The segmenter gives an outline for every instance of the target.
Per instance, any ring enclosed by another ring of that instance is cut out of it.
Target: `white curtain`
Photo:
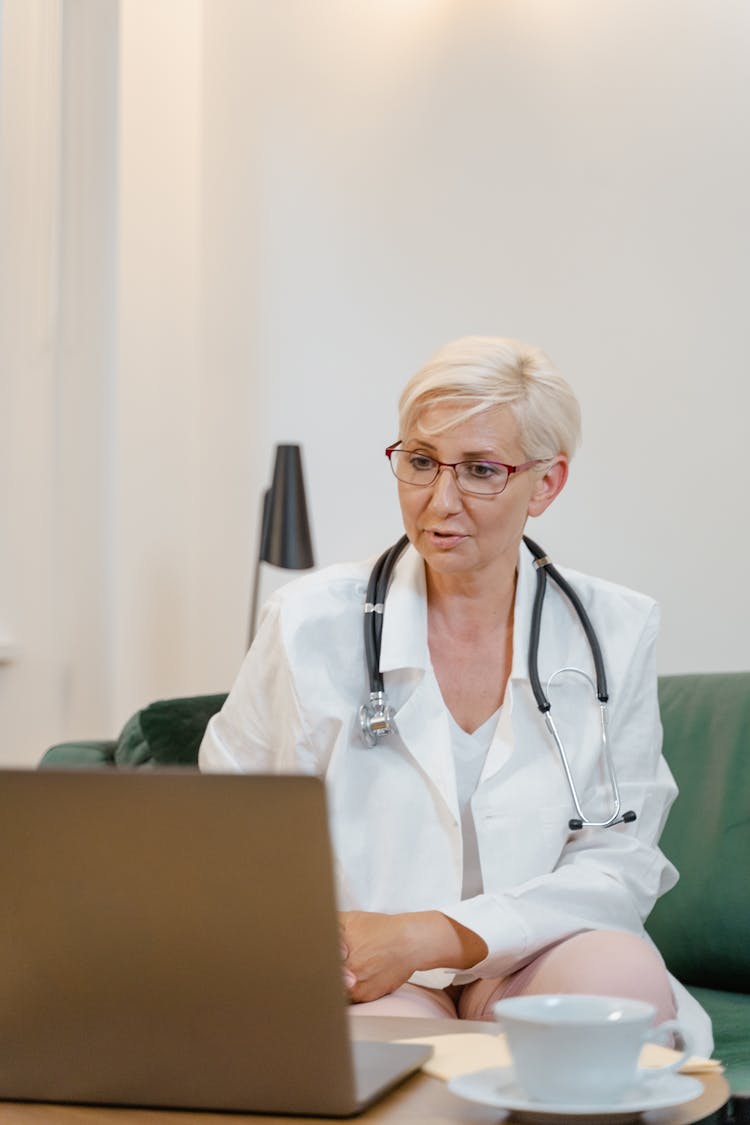
[[[86,723],[90,731],[106,726],[108,687],[107,614],[106,610],[107,410],[115,282],[114,243],[117,0],[3,0],[0,9],[0,480],[0,642],[5,638],[9,660],[0,665],[0,728],[3,732],[2,760],[8,764],[34,761],[45,746]]]

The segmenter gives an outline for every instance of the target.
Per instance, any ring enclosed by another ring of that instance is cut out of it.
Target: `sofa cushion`
[[[682,874],[677,886],[658,902],[646,925],[672,972],[685,983],[734,992],[750,992],[750,912],[748,906],[748,862],[750,855],[750,673],[666,676],[659,680],[659,694],[664,734],[664,753],[681,791],[662,835],[661,848]]]
[[[226,698],[226,693],[158,701],[142,709],[130,718],[121,732],[114,754],[114,760],[117,767],[197,766],[198,751],[208,721],[221,707]]]

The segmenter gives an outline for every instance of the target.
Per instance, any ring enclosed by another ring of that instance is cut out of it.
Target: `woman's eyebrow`
[[[404,440],[404,445],[414,445],[427,450],[435,452],[436,448],[433,444],[419,437],[411,437]]]
[[[475,460],[492,461],[499,463],[503,463],[494,450],[479,450],[473,451],[469,450],[462,453],[458,461],[471,461]],[[406,439],[405,444],[415,445],[432,453],[436,453],[436,446],[429,442],[416,437]]]

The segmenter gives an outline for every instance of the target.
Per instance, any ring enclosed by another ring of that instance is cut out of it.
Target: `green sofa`
[[[664,734],[664,752],[681,789],[662,838],[663,849],[682,874],[677,887],[658,902],[647,927],[673,973],[689,987],[713,1018],[716,1056],[724,1061],[733,1092],[750,1096],[750,673],[663,676],[658,683]],[[39,768],[196,766],[198,749],[208,718],[222,706],[224,694],[155,702],[130,718],[117,741],[73,742],[53,746],[43,757]]]

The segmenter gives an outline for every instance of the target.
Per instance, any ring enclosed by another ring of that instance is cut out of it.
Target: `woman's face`
[[[479,497],[460,490],[453,469],[442,469],[432,486],[416,486],[398,481],[399,498],[405,530],[411,542],[434,572],[447,575],[466,575],[515,569],[520,540],[528,515],[540,515],[563,487],[567,474],[567,457],[560,455],[541,468],[510,475],[503,493]],[[512,465],[521,464],[528,460],[520,445],[517,424],[510,408],[506,406],[493,407],[435,434],[456,410],[446,403],[424,408],[402,436],[402,448],[423,452],[441,462],[452,463],[469,460],[497,461]]]

